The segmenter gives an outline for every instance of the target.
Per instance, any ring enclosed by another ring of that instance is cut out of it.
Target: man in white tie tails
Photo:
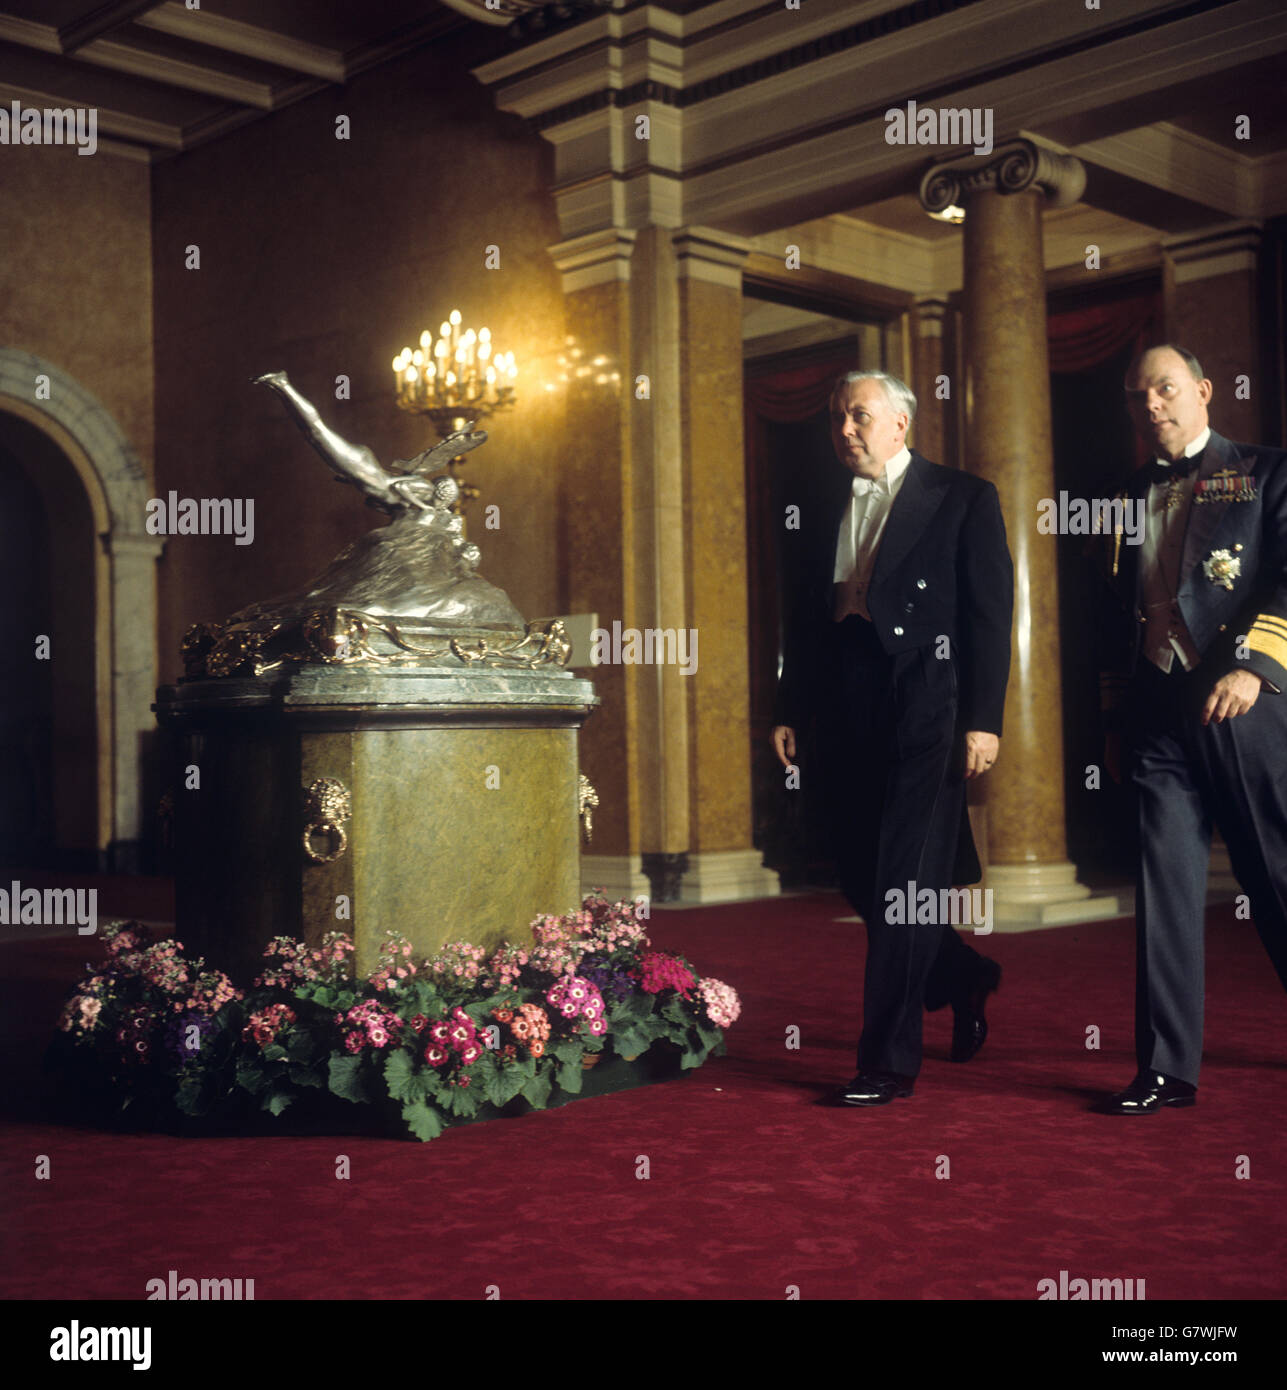
[[[972,1058],[988,1035],[983,1003],[999,981],[1000,968],[974,951],[945,920],[929,920],[908,901],[910,884],[942,901],[942,889],[979,880],[980,872],[966,814],[965,780],[985,774],[997,759],[1010,654],[1013,573],[996,489],[985,480],[931,463],[905,446],[917,405],[907,385],[883,372],[853,372],[838,381],[831,400],[832,444],[841,465],[834,502],[816,521],[821,540],[796,613],[787,615],[772,744],[784,766],[795,762],[797,732],[812,720],[817,731],[817,766],[800,768],[822,791],[843,893],[867,924],[868,944],[857,1076],[836,1097],[845,1104],[871,1106],[910,1096],[920,1067],[923,1011],[953,1005],[953,1061]]]

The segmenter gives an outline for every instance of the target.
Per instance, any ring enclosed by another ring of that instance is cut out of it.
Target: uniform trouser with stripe
[[[1185,673],[1177,659],[1168,675],[1143,658],[1130,688],[1131,780],[1138,799],[1139,852],[1137,886],[1136,1048],[1138,1067],[1198,1084],[1202,1051],[1204,1003],[1204,927],[1208,861],[1213,823],[1226,841],[1234,874],[1249,898],[1252,917],[1280,980],[1287,986],[1287,695],[1263,690],[1249,712],[1203,727],[1200,713],[1217,676],[1201,667]]]
[[[930,649],[886,655],[870,623],[853,615],[828,633],[822,681],[825,704],[819,732],[827,786],[827,811],[842,891],[866,924],[868,940],[858,1069],[916,1076],[921,1066],[923,1011],[960,1001],[976,981],[980,957],[947,922],[920,925],[887,922],[888,891],[906,892],[909,883],[936,891],[951,887],[965,802],[962,753],[956,728],[956,678],[950,662],[937,660]]]

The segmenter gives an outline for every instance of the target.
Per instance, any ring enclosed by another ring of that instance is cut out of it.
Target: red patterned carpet
[[[1131,1078],[1132,929],[1126,921],[983,940],[1006,974],[989,1011],[993,1035],[977,1059],[963,1066],[946,1062],[951,1011],[929,1017],[926,1063],[914,1098],[869,1112],[820,1106],[825,1090],[851,1076],[864,935],[834,895],[653,914],[652,939],[740,989],[744,1015],[729,1033],[728,1055],[679,1080],[572,1104],[558,1110],[450,1131],[430,1144],[361,1138],[201,1139],[110,1135],[43,1120],[35,1066],[64,989],[96,946],[72,939],[0,943],[6,1072],[2,1294],[7,1298],[142,1299],[148,1279],[167,1276],[254,1278],[255,1299],[482,1299],[493,1284],[504,1299],[784,1299],[793,1285],[804,1299],[1034,1299],[1044,1277],[1145,1279],[1148,1300],[1287,1296],[1287,1039],[1287,1002],[1251,927],[1223,908],[1209,914],[1207,1063],[1196,1109],[1131,1120],[1087,1114],[1092,1099]],[[51,1180],[34,1179],[39,1154],[51,1159]],[[350,1179],[335,1178],[339,1154],[351,1158]],[[1090,1027],[1101,1030],[1101,1050],[1085,1048]],[[798,1051],[786,1046],[791,1027],[801,1030]]]

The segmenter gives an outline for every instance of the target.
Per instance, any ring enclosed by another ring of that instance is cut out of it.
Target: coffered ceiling
[[[363,0],[359,3],[328,3],[324,0],[204,0],[196,10],[173,0],[0,0],[0,102],[45,107],[96,106],[100,148],[145,159],[169,156],[213,138],[470,23],[460,13],[433,0]]]

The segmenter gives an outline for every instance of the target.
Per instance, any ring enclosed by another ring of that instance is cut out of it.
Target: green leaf
[[[263,1069],[254,1063],[240,1063],[236,1070],[236,1084],[253,1095],[259,1093],[266,1083],[266,1075]]]
[[[617,1054],[624,1057],[638,1056],[647,1051],[654,1041],[665,1033],[665,1025],[659,1020],[651,1017],[636,1026],[623,1028],[619,1032],[615,1031],[610,1035],[613,1047]]]
[[[513,1062],[500,1064],[484,1078],[484,1094],[488,1102],[500,1109],[521,1093],[526,1083],[530,1081],[534,1073],[534,1068],[524,1068],[521,1063]]]
[[[316,1047],[314,1039],[310,1032],[302,1029],[294,1029],[287,1047],[287,1055],[290,1060],[296,1062],[309,1062],[315,1054]]]
[[[443,1089],[440,1103],[446,1107],[451,1113],[461,1118],[469,1118],[476,1114],[486,1097],[481,1089],[476,1089],[472,1084],[467,1087],[452,1085]]]
[[[369,1076],[364,1072],[361,1056],[355,1055],[331,1055],[328,1066],[328,1085],[331,1092],[344,1099],[356,1103],[367,1103],[374,1098]]]
[[[522,1086],[521,1094],[534,1109],[544,1109],[548,1103],[552,1087],[551,1068],[541,1068]]]
[[[177,1091],[175,1101],[177,1107],[182,1113],[195,1116],[205,1113],[209,1106],[209,1100],[204,1086],[199,1078],[191,1078],[183,1081]]]
[[[444,1127],[444,1123],[437,1111],[423,1101],[415,1101],[403,1105],[401,1113],[404,1121],[412,1133],[424,1143],[440,1135]]]
[[[324,1085],[321,1076],[314,1068],[302,1065],[292,1065],[287,1068],[287,1075],[292,1082],[302,1086],[315,1088]]]
[[[285,1060],[288,1056],[286,1049],[281,1045],[275,1042],[263,1049],[264,1058],[269,1061],[278,1061]]]
[[[579,1056],[573,1060],[560,1063],[557,1070],[556,1083],[561,1090],[569,1094],[577,1094],[581,1093],[584,1076],[584,1070]]]
[[[383,1073],[390,1098],[404,1102],[423,1101],[429,1092],[429,1083],[424,1071],[416,1068],[412,1055],[403,1048],[389,1053],[385,1061]]]
[[[630,996],[612,1007],[608,1014],[609,1031],[615,1032],[620,1028],[639,1023],[652,1015],[655,997],[641,992]]]
[[[693,1010],[691,1004],[675,992],[660,1009],[661,1016],[670,1022],[686,1027],[693,1020]]]
[[[280,1114],[293,1103],[294,1098],[289,1092],[277,1091],[271,1091],[264,1098],[261,1107],[276,1116]]]

